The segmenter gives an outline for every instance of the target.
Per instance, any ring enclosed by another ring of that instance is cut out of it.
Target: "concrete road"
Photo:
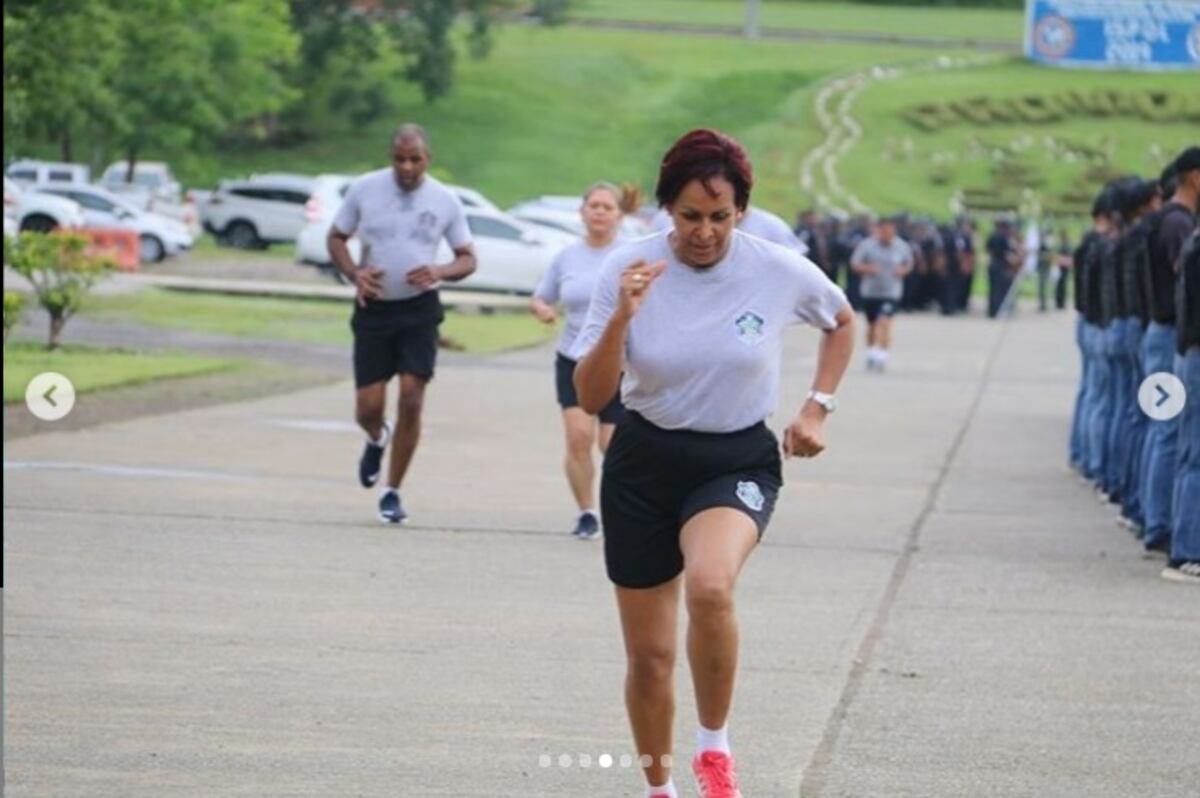
[[[550,349],[447,363],[431,387],[426,435],[404,498],[413,518],[407,529],[385,528],[374,519],[374,494],[356,486],[351,384],[29,438],[4,446],[6,794],[22,796],[641,796],[622,703],[623,651],[599,545],[571,540],[572,508],[561,471],[561,429],[552,389]],[[731,732],[746,796],[1090,796],[1192,796],[1200,730],[1200,591],[1168,583],[1063,463],[1077,365],[1068,316],[1025,313],[1006,326],[978,319],[900,318],[890,373],[869,376],[856,361],[829,429],[829,451],[816,461],[789,462],[777,517],[738,587],[744,652]],[[789,339],[784,406],[796,407],[812,371],[816,333],[799,329]],[[677,734],[680,760],[692,754],[695,718],[686,663],[680,662]]]

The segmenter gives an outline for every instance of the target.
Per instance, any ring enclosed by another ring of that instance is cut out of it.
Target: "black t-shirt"
[[[1119,247],[1122,302],[1125,316],[1137,318],[1144,326],[1149,320],[1149,300],[1146,292],[1147,280],[1145,273],[1148,267],[1149,238],[1156,222],[1156,214],[1147,214],[1131,226],[1122,236]]]
[[[1094,325],[1103,327],[1108,323],[1111,304],[1105,300],[1105,273],[1104,264],[1111,254],[1112,246],[1112,239],[1105,235],[1098,235],[1086,253],[1084,268],[1086,274],[1085,283],[1086,289],[1085,316],[1088,322]]]
[[[1121,285],[1119,263],[1120,259],[1118,238],[1110,236],[1104,238],[1096,249],[1098,253],[1098,269],[1100,321],[1101,326],[1105,326],[1110,322],[1123,315],[1123,307],[1121,301]]]
[[[1195,216],[1186,206],[1173,201],[1164,205],[1159,212],[1157,224],[1149,243],[1149,281],[1148,292],[1151,303],[1151,316],[1153,320],[1163,324],[1175,324],[1175,303],[1176,263],[1184,243],[1195,226]]]
[[[990,235],[985,245],[990,257],[989,268],[995,270],[1007,270],[1012,268],[1007,259],[1012,251],[1012,240],[1008,235],[997,231]]]
[[[960,251],[956,231],[952,228],[942,228],[940,232],[944,257],[944,267],[947,274],[958,274],[961,270],[961,263],[959,255]]]
[[[1177,335],[1177,350],[1182,356],[1189,348],[1200,347],[1200,229],[1196,229],[1186,242],[1181,253],[1179,278],[1176,289]]]
[[[1076,310],[1082,314],[1087,315],[1087,301],[1090,275],[1088,269],[1088,260],[1091,249],[1100,238],[1100,234],[1094,230],[1090,230],[1083,237],[1079,245],[1074,251],[1072,268],[1073,272],[1074,301]]]
[[[835,262],[840,267],[848,265],[853,252],[858,247],[856,246],[870,234],[864,229],[850,229],[837,238],[835,249]]]

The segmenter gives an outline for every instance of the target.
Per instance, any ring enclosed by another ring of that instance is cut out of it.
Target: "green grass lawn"
[[[916,7],[865,5],[849,2],[819,2],[807,0],[766,0],[761,4],[760,25],[764,27],[789,28],[839,33],[862,33],[942,39],[959,39],[1019,44],[1023,38],[1024,15],[1021,9]],[[613,19],[637,21],[730,25],[741,26],[744,22],[746,4],[744,0],[579,0],[572,12],[573,17],[581,19]]]
[[[189,255],[207,260],[243,260],[249,258],[286,258],[290,260],[294,258],[295,248],[294,244],[288,243],[273,244],[262,250],[250,251],[219,245],[216,240],[210,233],[204,232],[197,238]]]
[[[319,344],[350,344],[352,339],[349,323],[352,310],[349,304],[328,301],[248,297],[179,292],[154,289],[132,294],[90,298],[83,315],[102,320],[123,320],[151,326],[177,328],[238,337],[285,340]],[[468,352],[486,354],[543,342],[555,335],[555,328],[543,326],[526,313],[467,314],[450,310],[441,328],[442,336]]]
[[[140,384],[156,380],[214,373],[239,367],[239,362],[172,352],[150,353],[121,349],[110,349],[73,345],[49,352],[43,343],[30,341],[12,341],[4,347],[3,391],[5,403],[23,401],[26,388],[30,380],[39,373],[50,371],[63,374],[71,380],[78,394],[110,388]]]
[[[1194,75],[1095,74],[1040,68],[1022,61],[1006,60],[990,65],[959,70],[924,71],[871,85],[859,98],[853,115],[864,127],[864,137],[840,162],[839,170],[843,183],[852,187],[874,207],[886,211],[903,208],[944,216],[949,213],[949,197],[960,187],[992,187],[997,151],[1014,150],[1008,157],[1029,168],[1035,193],[1048,200],[1072,188],[1088,169],[1087,161],[1064,152],[1063,145],[1111,151],[1113,164],[1122,172],[1157,176],[1169,158],[1198,139],[1195,122],[1151,124],[1130,115],[1101,118],[1082,115],[1046,124],[956,124],[930,133],[913,126],[901,117],[902,110],[924,102],[944,102],[975,97],[1012,98],[1030,95],[1049,96],[1068,91],[1089,92],[1099,88],[1130,92],[1148,88],[1166,90],[1190,97],[1200,109],[1200,85]]]

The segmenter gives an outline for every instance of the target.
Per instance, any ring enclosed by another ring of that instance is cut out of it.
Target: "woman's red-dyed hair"
[[[698,179],[709,194],[716,196],[710,181],[721,176],[733,186],[736,208],[744,211],[748,205],[753,180],[751,163],[745,149],[732,137],[712,129],[696,129],[682,136],[663,157],[656,189],[656,198],[661,207],[672,205],[685,186]]]

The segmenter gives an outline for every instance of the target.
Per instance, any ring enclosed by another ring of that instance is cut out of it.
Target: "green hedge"
[[[976,97],[941,103],[925,103],[901,110],[901,115],[910,125],[929,132],[964,123],[977,127],[1005,124],[1039,125],[1053,123],[1069,117],[1096,117],[1133,116],[1149,123],[1200,122],[1200,95],[1176,94],[1153,90],[1126,92],[1110,90],[1097,90],[1089,92],[1068,91],[1053,95],[1031,95],[1015,98]]]

